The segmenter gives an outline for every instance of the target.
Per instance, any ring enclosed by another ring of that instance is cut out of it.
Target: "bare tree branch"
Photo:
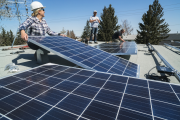
[[[133,28],[132,27],[128,21],[129,20],[122,20],[122,25],[121,25],[124,30],[125,28],[125,33],[124,34],[125,36],[130,35],[131,35],[132,31],[133,33]]]

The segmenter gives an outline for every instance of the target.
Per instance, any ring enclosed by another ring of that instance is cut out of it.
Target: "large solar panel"
[[[128,61],[122,58],[121,58],[114,56],[113,55],[103,51],[87,45],[83,43],[79,42],[67,37],[54,36],[54,37],[49,36],[47,37],[43,36],[45,37],[29,37],[29,42],[31,42],[41,47],[58,55],[84,68],[99,71],[104,72],[117,74],[135,77],[139,77],[139,72],[140,68],[139,65],[136,64]]]
[[[27,120],[66,120],[73,120],[77,119],[82,120],[121,120],[163,120],[167,119],[172,120],[178,120],[180,117],[180,85],[166,83],[143,79],[134,78],[130,77],[94,71],[52,64],[46,64],[41,66],[18,74],[0,79],[0,119]]]
[[[130,42],[126,42],[128,41],[124,42],[120,42],[104,43],[96,46],[94,47],[110,53],[114,55],[137,55],[137,45],[134,41]]]

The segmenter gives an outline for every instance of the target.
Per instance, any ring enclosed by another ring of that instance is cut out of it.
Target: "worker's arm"
[[[91,23],[97,20],[98,19],[92,20],[90,18],[90,23]]]
[[[120,35],[119,38],[119,39],[124,42],[126,41],[122,39]]]
[[[28,40],[28,36],[25,32],[25,31],[33,22],[33,20],[29,18],[27,18],[26,21],[19,26],[19,31],[21,35],[21,38],[26,41]]]
[[[21,30],[20,32],[21,34],[21,38],[26,41],[28,40],[28,36],[25,32],[25,30]]]

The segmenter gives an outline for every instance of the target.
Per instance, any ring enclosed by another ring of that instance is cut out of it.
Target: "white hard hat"
[[[36,1],[32,2],[30,6],[31,6],[31,11],[32,11],[39,8],[45,8],[40,2]]]
[[[97,11],[96,10],[92,11],[97,13]]]

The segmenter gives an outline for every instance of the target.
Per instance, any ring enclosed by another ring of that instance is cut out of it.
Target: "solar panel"
[[[139,77],[140,66],[134,63],[128,61],[122,58],[121,58],[114,56],[113,55],[103,51],[87,45],[83,43],[79,42],[67,37],[53,36],[55,37],[47,36],[49,37],[42,36],[44,37],[29,37],[29,42],[31,42],[41,47],[58,55],[63,58],[72,62],[84,68],[88,69],[93,70],[110,73],[123,75],[135,77]]]
[[[42,120],[53,120],[57,119],[66,120],[71,120],[75,119],[84,120],[94,119],[109,120],[132,120],[136,119],[141,120],[158,120],[171,119],[175,120],[180,118],[180,85],[173,84],[129,77],[107,73],[100,72],[52,64],[49,63],[33,69],[11,76],[0,79],[0,119],[5,119]],[[16,82],[11,80],[16,79]]]
[[[109,43],[105,43],[95,46],[95,48],[97,48],[112,54],[115,55],[137,55],[137,44],[133,41],[131,42],[117,42]]]

